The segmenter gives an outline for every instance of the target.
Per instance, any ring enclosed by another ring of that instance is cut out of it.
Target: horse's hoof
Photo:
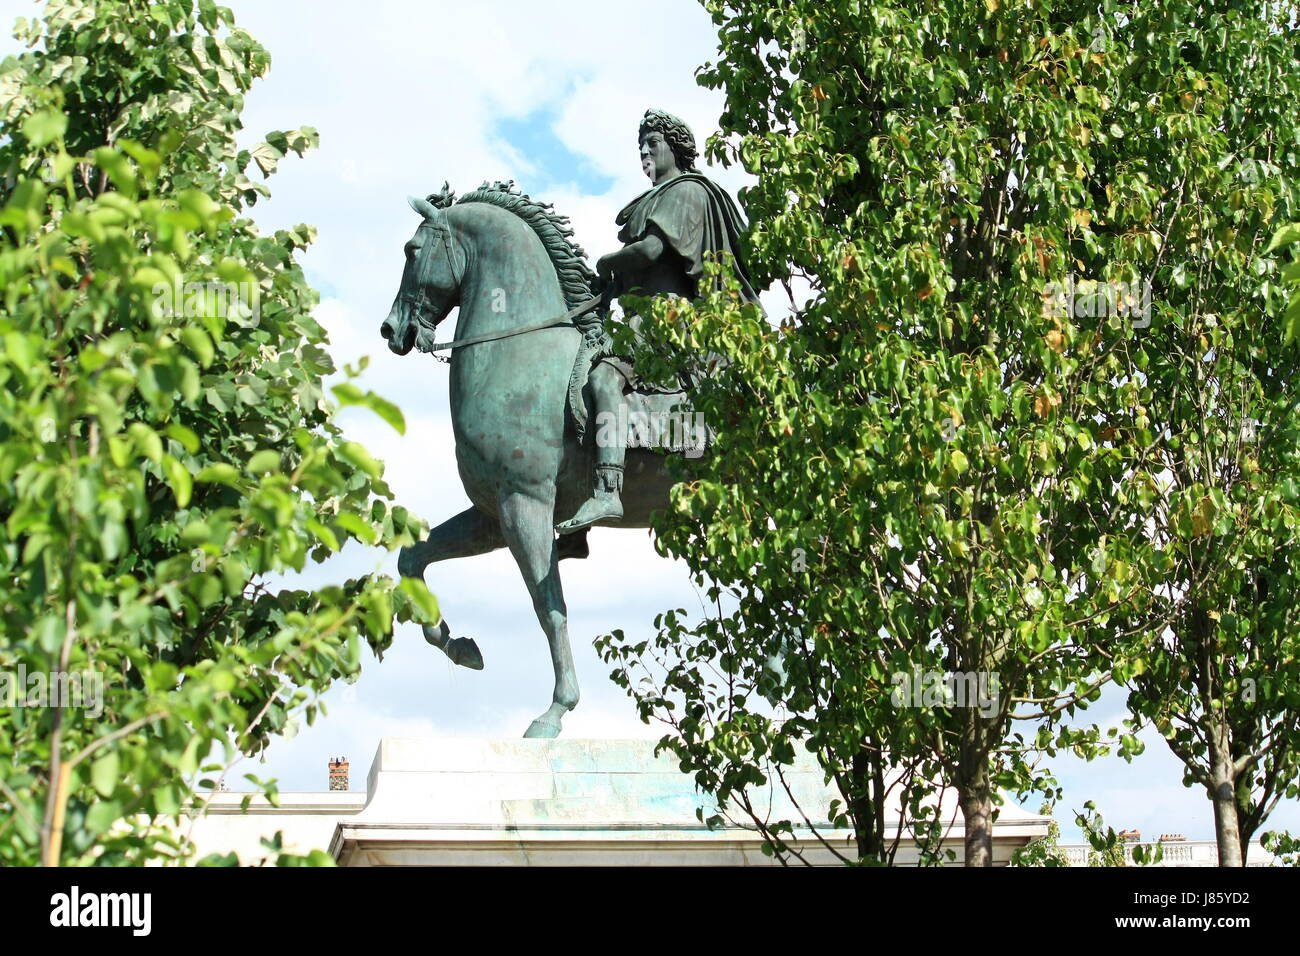
[[[453,663],[474,670],[482,670],[484,666],[483,659],[475,641],[469,638],[456,638],[449,641],[443,649]]]
[[[560,722],[551,720],[544,716],[532,721],[523,738],[552,739],[557,738],[561,731]]]
[[[532,722],[524,735],[525,738],[552,739],[558,737],[561,731],[561,723],[563,716],[577,704],[577,693],[575,688],[571,695],[572,703],[565,704],[557,701],[553,702],[547,710]]]

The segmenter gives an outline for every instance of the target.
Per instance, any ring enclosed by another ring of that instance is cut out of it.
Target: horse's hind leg
[[[525,733],[525,737],[554,738],[560,734],[562,716],[578,704],[579,694],[567,631],[567,614],[558,567],[558,548],[553,528],[553,502],[544,502],[515,493],[504,498],[501,508],[501,529],[525,580],[539,621],[548,639],[555,677],[553,701],[547,711],[534,720]]]
[[[399,573],[406,577],[422,577],[426,566],[439,561],[471,556],[497,550],[505,545],[499,522],[475,507],[471,507],[431,530],[425,541],[401,549],[398,562]],[[437,626],[424,625],[423,630],[426,641],[444,652],[454,663],[476,670],[483,668],[481,653],[471,638],[452,638],[445,616]]]

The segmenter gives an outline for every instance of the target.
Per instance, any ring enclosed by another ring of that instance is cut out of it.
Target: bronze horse
[[[594,299],[592,273],[564,218],[502,184],[486,185],[455,202],[449,193],[409,202],[424,219],[406,246],[406,263],[399,292],[380,332],[396,354],[433,350],[433,330],[458,306],[455,340],[480,340],[453,348],[450,363],[450,406],[458,471],[473,506],[432,529],[425,541],[401,551],[398,568],[403,576],[422,576],[428,564],[508,548],[516,560],[549,643],[554,672],[552,704],[530,724],[524,736],[550,738],[559,735],[563,715],[577,705],[579,693],[567,631],[567,614],[559,570],[561,557],[586,557],[585,533],[556,538],[555,524],[571,515],[590,493],[593,450],[591,430],[581,443],[565,404],[582,333],[566,318]],[[627,452],[623,517],[616,527],[646,528],[653,510],[666,508],[671,483],[662,453],[633,448]],[[424,627],[426,641],[443,650],[454,663],[481,669],[481,654],[472,638],[452,638],[445,617],[437,627]]]

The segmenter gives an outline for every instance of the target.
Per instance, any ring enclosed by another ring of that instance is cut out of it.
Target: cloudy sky
[[[309,279],[323,295],[317,318],[328,328],[338,365],[368,354],[372,361],[362,383],[400,404],[408,430],[402,437],[365,411],[349,410],[342,419],[349,434],[383,460],[398,501],[435,525],[469,506],[456,474],[444,366],[416,352],[401,359],[389,353],[377,331],[397,290],[405,243],[419,222],[404,198],[436,191],[445,180],[462,193],[489,179],[511,179],[570,218],[591,260],[618,247],[614,214],[647,185],[637,156],[637,124],[646,107],[663,108],[687,120],[702,145],[721,111],[721,95],[697,86],[694,71],[716,53],[716,32],[708,16],[694,0],[662,0],[654,4],[568,0],[562,3],[297,0],[226,0],[238,19],[272,54],[272,70],[248,97],[244,120],[249,146],[273,129],[318,128],[322,147],[301,160],[290,156],[270,182],[274,198],[256,207],[255,218],[266,232],[305,221],[319,228],[319,240],[303,260]],[[506,551],[429,567],[426,577],[456,634],[476,637],[487,664],[481,673],[455,667],[411,626],[402,626],[382,663],[367,657],[359,683],[334,689],[326,697],[329,715],[236,770],[278,779],[282,790],[324,790],[329,757],[350,758],[353,789],[360,789],[381,736],[436,735],[517,737],[549,703],[552,679],[546,643],[513,560]],[[562,564],[582,702],[565,720],[565,737],[659,737],[660,728],[643,724],[592,648],[591,639],[621,626],[630,637],[650,635],[654,615],[668,608],[703,609],[685,566],[656,556],[647,532],[594,529],[591,560]],[[1212,838],[1212,819],[1204,796],[1181,785],[1180,767],[1157,738],[1134,763],[1061,761],[1055,765],[1067,792],[1059,812],[1067,837],[1075,832],[1069,810],[1093,798],[1113,826]],[[396,558],[354,548],[303,578],[308,582],[339,580],[380,566],[396,577]],[[1093,710],[1102,725],[1116,725],[1123,716],[1122,698],[1112,694]],[[33,4],[0,0],[0,20],[7,24],[37,8]],[[735,168],[706,170],[733,194],[746,178]],[[1300,828],[1300,813],[1293,802],[1274,814],[1273,826]],[[766,296],[769,314],[780,313],[782,299]],[[4,52],[17,51],[6,35]]]

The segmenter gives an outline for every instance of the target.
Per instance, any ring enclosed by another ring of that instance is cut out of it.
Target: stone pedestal
[[[423,865],[746,865],[774,862],[762,853],[762,839],[752,827],[736,825],[710,830],[695,812],[701,808],[706,819],[716,812],[670,755],[654,757],[654,743],[646,740],[489,740],[465,738],[384,738],[369,773],[365,808],[337,820],[329,850],[342,866]],[[807,755],[786,776],[786,784],[812,821],[824,823],[834,792],[823,784],[821,771]],[[1049,820],[1006,805],[995,825],[995,860],[1005,863],[1013,849],[1045,833]],[[832,846],[854,857],[851,832],[818,828],[829,847],[806,831],[800,847],[811,862],[836,863]],[[770,819],[802,819],[780,784],[752,794],[755,807],[770,808]],[[944,807],[945,815],[957,817],[945,843],[960,854],[963,835],[955,808]],[[905,841],[897,862],[913,862]]]

